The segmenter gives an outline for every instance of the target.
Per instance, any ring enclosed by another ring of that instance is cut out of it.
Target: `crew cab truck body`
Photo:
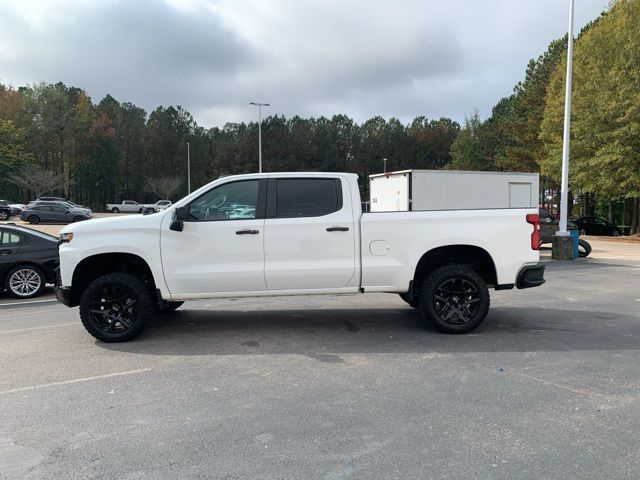
[[[340,173],[275,173],[224,177],[205,186],[161,212],[152,215],[101,219],[65,227],[60,234],[60,274],[56,291],[58,300],[69,306],[80,306],[81,320],[89,332],[102,341],[125,341],[137,336],[156,311],[176,309],[185,300],[208,298],[322,294],[396,293],[445,333],[462,333],[474,329],[485,319],[489,306],[488,286],[496,289],[525,288],[543,284],[544,265],[539,263],[537,209],[517,209],[397,212],[362,214],[356,174]]]

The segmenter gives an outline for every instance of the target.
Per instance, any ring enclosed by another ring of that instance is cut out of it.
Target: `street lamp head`
[[[270,104],[268,103],[252,102],[248,103],[251,105],[258,106],[270,106]]]

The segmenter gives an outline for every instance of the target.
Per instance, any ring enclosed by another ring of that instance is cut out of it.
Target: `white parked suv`
[[[473,210],[362,213],[357,175],[342,173],[271,173],[225,177],[214,181],[155,215],[100,219],[63,228],[60,235],[60,269],[56,293],[61,302],[71,307],[79,305],[81,321],[92,336],[106,342],[126,341],[138,335],[158,310],[174,310],[186,300],[206,298],[385,292],[399,294],[444,333],[465,333],[479,326],[489,310],[489,287],[496,289],[527,288],[543,284],[544,265],[539,262],[538,208]]]

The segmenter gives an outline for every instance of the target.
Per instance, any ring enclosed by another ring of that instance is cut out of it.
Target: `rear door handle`
[[[332,227],[325,228],[327,232],[342,231],[349,231],[349,227],[334,226]]]
[[[259,230],[246,229],[244,230],[235,231],[237,235],[248,235],[246,234],[254,235],[259,234]]]
[[[9,255],[13,252],[10,250],[0,250],[0,255]]]

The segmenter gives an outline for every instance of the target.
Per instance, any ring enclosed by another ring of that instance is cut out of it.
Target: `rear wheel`
[[[467,267],[460,265],[452,265],[439,268],[427,275],[420,291],[419,300],[419,307],[424,316],[439,330],[445,333],[466,333],[478,327],[484,320],[488,312],[490,301],[489,293],[485,281],[476,273]]]
[[[80,303],[80,314],[83,325],[92,336],[104,342],[123,342],[133,339],[143,331],[147,322],[152,318],[154,302],[149,288],[139,277],[126,273],[111,273],[94,280],[83,292]]]
[[[583,228],[584,229],[580,229],[579,234],[582,235],[587,235],[587,233],[585,229]]]
[[[618,230],[612,230],[611,235],[615,237],[621,236],[620,235],[620,234]]]
[[[79,222],[84,220],[84,217],[80,216],[76,216],[73,218],[73,222]]]
[[[43,272],[38,268],[32,265],[18,265],[9,271],[5,279],[5,288],[10,295],[15,298],[31,298],[40,294],[44,288],[46,281]]]
[[[28,218],[28,222],[31,224],[38,224],[40,220],[38,216],[34,215],[30,215]]]
[[[10,213],[5,210],[0,210],[0,220],[5,220],[9,219],[10,215]]]

